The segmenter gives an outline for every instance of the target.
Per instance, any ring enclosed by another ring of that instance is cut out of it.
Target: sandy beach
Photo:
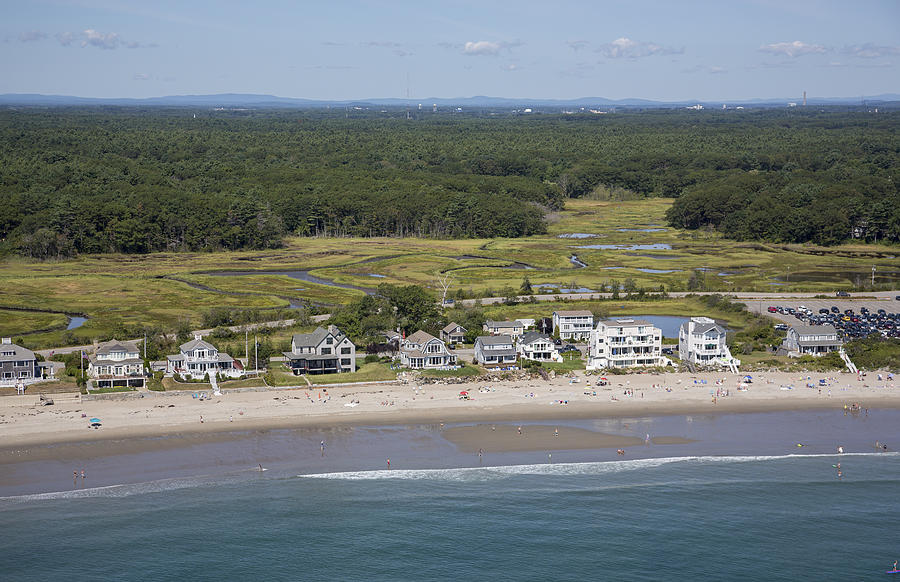
[[[128,448],[128,439],[140,437],[204,435],[210,439],[217,433],[305,427],[404,425],[419,423],[557,420],[701,413],[754,412],[788,410],[838,409],[857,403],[864,408],[900,408],[900,391],[897,381],[879,380],[876,372],[862,378],[849,374],[754,373],[752,382],[741,388],[742,377],[722,372],[706,374],[634,374],[608,377],[610,386],[596,386],[597,376],[576,375],[577,381],[565,377],[543,380],[456,384],[388,384],[247,392],[228,392],[202,400],[187,392],[146,393],[105,400],[83,400],[78,396],[56,397],[54,406],[40,406],[38,394],[0,398],[0,464],[27,456],[29,447],[36,445],[106,441]],[[100,418],[100,429],[90,428],[90,418]],[[468,392],[469,399],[460,399],[460,391]]]

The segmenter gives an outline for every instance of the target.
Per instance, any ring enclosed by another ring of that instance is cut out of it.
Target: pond
[[[570,258],[570,262],[577,268],[584,268],[588,266],[587,264],[578,259],[577,255],[572,255]]]
[[[590,288],[584,287],[573,287],[575,288],[563,287],[555,284],[549,283],[542,284],[534,285],[541,289],[554,289],[561,293],[596,293],[596,290]]]
[[[386,278],[386,276],[381,274],[371,273],[351,273],[352,275],[359,276],[363,276],[377,278]]]
[[[684,323],[689,321],[690,317],[659,315],[623,315],[611,311],[609,319],[631,319],[648,321],[655,326],[661,329],[664,337],[673,338],[678,338],[680,326]],[[728,330],[725,326],[718,322],[720,326]]]
[[[88,318],[84,317],[76,316],[71,316],[69,320],[66,330],[70,330],[75,329],[82,326],[86,322]]]
[[[587,233],[567,233],[558,235],[558,238],[567,239],[581,239],[594,238],[599,235]]]
[[[598,250],[627,250],[631,251],[640,250],[671,250],[672,248],[670,244],[666,243],[655,243],[653,244],[635,244],[631,245],[621,244],[600,244],[579,246],[578,248]]]
[[[636,270],[647,273],[667,274],[670,273],[679,272],[679,269],[663,269],[641,268],[637,268]]]

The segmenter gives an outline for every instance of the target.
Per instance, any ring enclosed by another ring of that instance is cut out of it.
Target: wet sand
[[[638,437],[610,434],[570,426],[546,425],[479,424],[453,427],[443,431],[442,436],[463,451],[472,453],[481,450],[485,453],[502,452],[595,449],[612,448],[621,449],[645,444],[645,440]],[[670,436],[650,438],[651,444],[686,444],[694,441],[682,437]]]

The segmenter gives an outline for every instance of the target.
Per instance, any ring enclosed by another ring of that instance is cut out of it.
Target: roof
[[[95,353],[96,356],[104,356],[114,352],[139,353],[139,349],[135,343],[136,342],[120,341],[113,339],[111,341],[99,344],[99,345]]]
[[[651,323],[645,320],[633,319],[626,319],[609,319],[601,321],[600,323],[608,327],[638,327],[647,326],[654,327]]]
[[[593,312],[586,310],[573,310],[569,311],[559,311],[553,312],[557,315],[561,317],[593,317]]]
[[[550,338],[549,334],[537,332],[528,332],[521,338],[520,343],[525,344],[529,344],[538,340],[545,340],[549,342]]]
[[[456,330],[457,326],[458,327],[464,331],[466,331],[466,328],[454,322],[451,322],[440,331],[442,331],[446,333],[450,333]]]
[[[432,335],[428,333],[423,330],[419,330],[408,336],[404,341],[417,344],[423,344],[428,342],[434,340],[440,341]]]
[[[792,328],[798,336],[809,335],[836,335],[836,329],[831,325],[822,325],[818,326],[814,325],[794,325]]]
[[[524,327],[523,323],[517,320],[513,321],[502,321],[486,320],[485,325],[489,327],[496,327],[500,328],[507,327]]]
[[[502,334],[504,335],[490,336],[479,336],[476,341],[482,343],[480,344],[484,346],[505,345],[513,345],[514,343],[512,338],[508,335]]]
[[[340,329],[332,325],[327,330],[321,327],[317,327],[313,332],[306,334],[294,334],[292,338],[292,343],[299,347],[314,347],[319,345],[329,334],[333,336],[336,342],[342,341],[346,336]]]
[[[724,333],[724,329],[718,325],[714,323],[695,323],[693,330],[693,334],[704,334],[710,331],[716,330],[720,333]]]
[[[14,360],[18,361],[23,360],[34,360],[35,356],[34,352],[26,348],[10,343],[3,343],[0,347],[0,353],[8,351],[15,352],[15,355],[9,356],[4,356],[0,355],[0,361],[10,361]]]
[[[194,339],[180,346],[180,351],[185,352],[192,351],[197,348],[202,348],[216,350],[216,348],[207,342],[199,338]]]

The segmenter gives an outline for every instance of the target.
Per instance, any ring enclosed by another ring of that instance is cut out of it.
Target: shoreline
[[[725,373],[692,374],[684,373],[609,376],[611,386],[599,387],[589,382],[597,376],[558,377],[550,381],[534,380],[442,385],[392,384],[227,393],[200,402],[189,393],[159,393],[150,398],[128,398],[97,401],[61,400],[52,407],[37,406],[35,396],[8,396],[0,399],[0,464],[21,461],[31,447],[67,444],[113,443],[135,439],[220,439],[227,434],[289,429],[314,429],[371,426],[402,426],[474,422],[557,421],[631,417],[814,410],[837,410],[856,402],[863,409],[900,409],[900,388],[895,382],[877,381],[877,372],[860,380],[853,374],[795,374],[776,372],[753,375],[753,381],[743,391],[737,390],[744,376]],[[89,417],[101,418],[101,429],[87,429]],[[460,400],[459,391],[468,391],[471,400]]]

